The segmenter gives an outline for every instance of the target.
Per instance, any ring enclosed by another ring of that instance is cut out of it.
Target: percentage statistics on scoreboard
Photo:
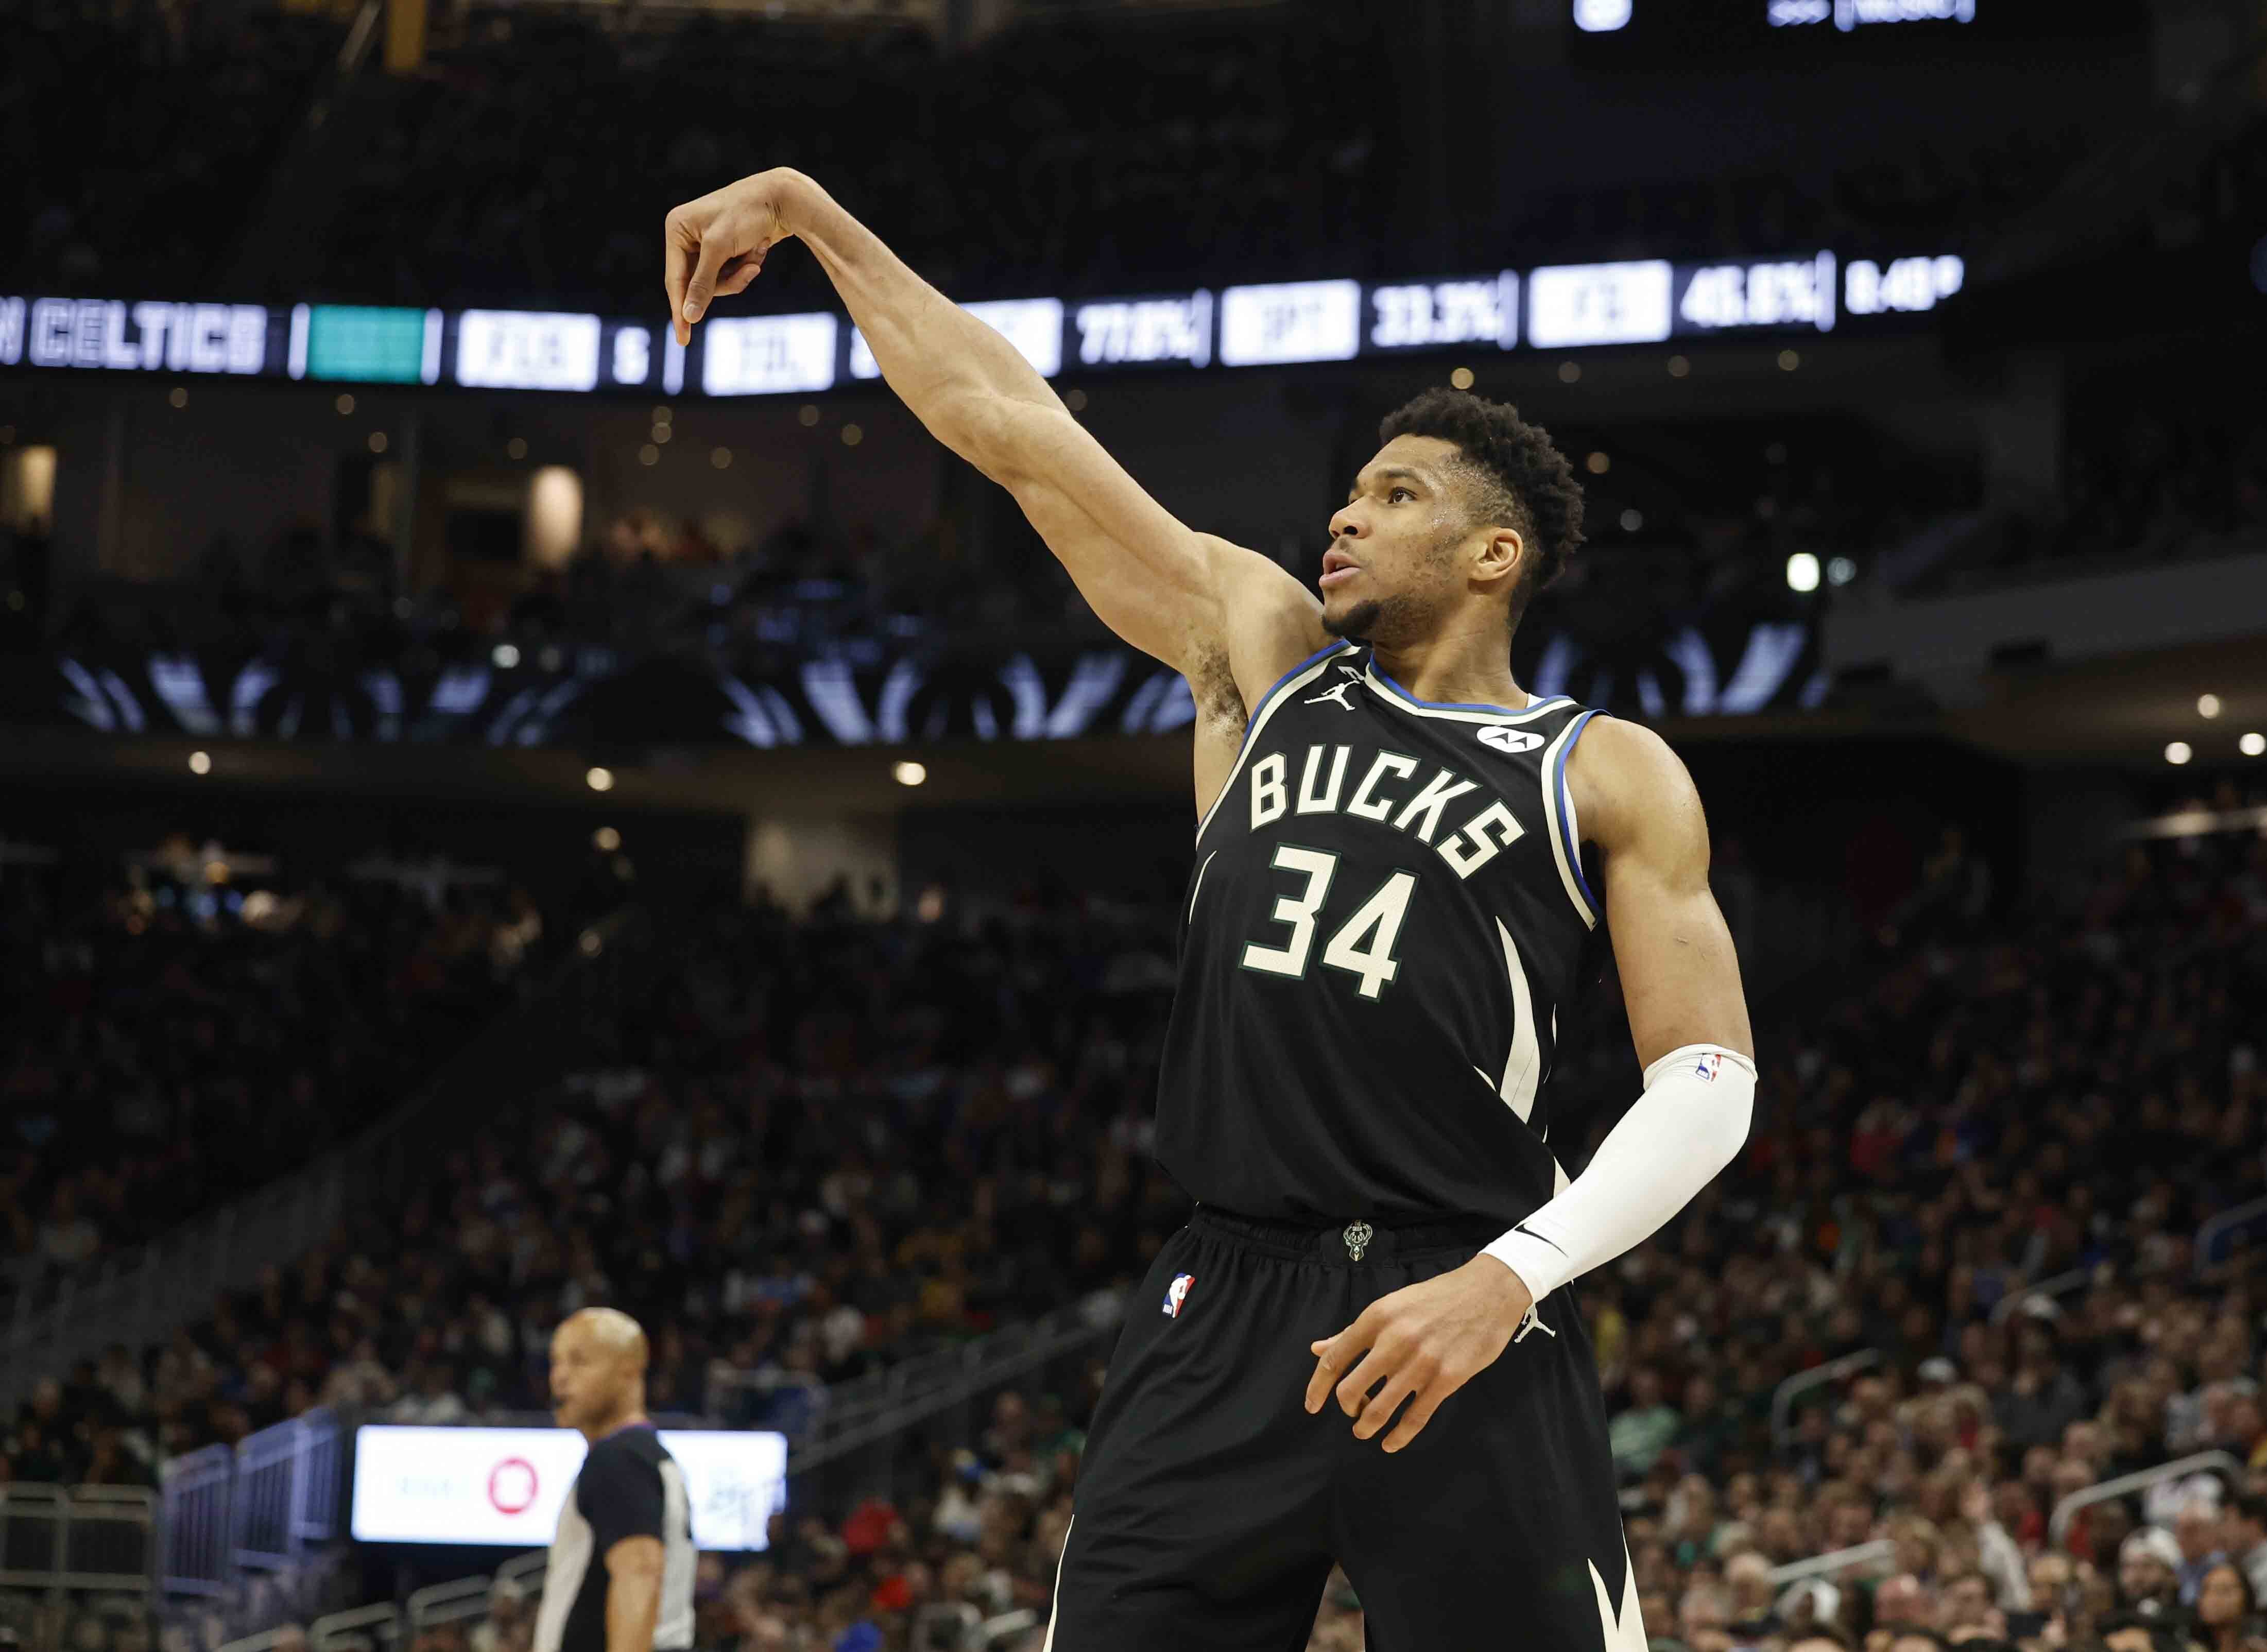
[[[1349,279],[1301,281],[1078,301],[1051,297],[973,302],[962,307],[997,330],[1045,378],[1075,371],[1293,365],[1425,351],[1543,349],[1655,344],[1681,337],[1832,330],[1840,322],[1882,323],[1927,313],[1961,292],[1965,271],[1958,255],[1926,253],[1846,259],[1822,251],[1774,259],[1698,262],[1640,260],[1368,283]],[[693,393],[721,398],[811,393],[881,376],[868,341],[838,312],[716,316],[683,348],[665,324],[576,312],[299,304],[292,306],[0,295],[0,368],[269,377],[363,385],[444,385],[508,392]]]

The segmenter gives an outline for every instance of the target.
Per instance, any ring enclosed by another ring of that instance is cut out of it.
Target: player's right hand
[[[776,168],[745,178],[670,210],[664,224],[665,281],[675,335],[680,345],[689,342],[692,325],[701,319],[712,298],[743,292],[759,272],[769,247],[794,233],[788,209],[798,188],[809,181],[790,168]]]

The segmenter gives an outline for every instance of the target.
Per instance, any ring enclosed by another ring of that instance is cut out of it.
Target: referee
[[[690,1532],[688,1500],[682,1470],[660,1443],[644,1405],[649,1341],[637,1322],[615,1309],[594,1308],[577,1311],[561,1324],[551,1340],[550,1383],[558,1424],[581,1431],[590,1448],[558,1519],[533,1637],[532,1652],[670,1652],[693,1647],[695,1556]]]

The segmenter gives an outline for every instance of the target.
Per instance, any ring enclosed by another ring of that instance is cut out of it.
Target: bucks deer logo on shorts
[[[1163,1312],[1166,1317],[1178,1318],[1193,1281],[1192,1274],[1183,1273],[1175,1276],[1169,1287],[1163,1306]]]

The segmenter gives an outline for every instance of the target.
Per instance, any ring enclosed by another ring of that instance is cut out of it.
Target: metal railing
[[[222,1597],[240,1571],[279,1571],[299,1561],[312,1549],[338,1537],[345,1443],[343,1428],[329,1410],[319,1408],[250,1435],[233,1449],[217,1444],[172,1460],[165,1465],[162,1500],[162,1587],[171,1595]]]
[[[321,1616],[307,1627],[309,1652],[393,1652],[405,1640],[403,1616],[399,1608],[390,1602]]]
[[[515,1584],[530,1601],[540,1595],[548,1552],[538,1550],[515,1557],[494,1572],[451,1581],[414,1592],[404,1603],[382,1602],[318,1618],[304,1632],[310,1652],[391,1652],[428,1628],[480,1619],[489,1612],[497,1586]],[[221,1644],[216,1652],[266,1652],[297,1632],[288,1624]]]
[[[2197,1230],[2193,1245],[2195,1267],[2200,1274],[2219,1260],[2212,1253],[2222,1237],[2255,1225],[2267,1226],[2267,1198],[2260,1198],[2221,1212],[2205,1222]]]
[[[2158,1483],[2208,1469],[2223,1472],[2239,1479],[2245,1472],[2245,1465],[2234,1456],[2223,1450],[2211,1450],[2185,1457],[2148,1469],[2120,1476],[2072,1493],[2057,1501],[2049,1518],[2050,1541],[2059,1545],[2072,1519],[2085,1507],[2142,1490]]]
[[[1767,1577],[1774,1589],[1810,1577],[1833,1575],[1877,1561],[1895,1560],[1896,1545],[1892,1539],[1880,1538],[1772,1568]]]
[[[165,1338],[226,1290],[245,1289],[268,1264],[290,1262],[352,1215],[397,1202],[408,1178],[429,1162],[436,1139],[485,1115],[485,1106],[560,1071],[581,1052],[624,987],[625,960],[650,937],[651,927],[642,909],[624,908],[588,929],[528,999],[492,1022],[418,1093],[359,1135],[288,1178],[105,1265],[90,1277],[69,1274],[55,1283],[53,1301],[35,1307],[32,1292],[20,1290],[0,1345],[0,1413],[21,1402],[36,1381],[116,1341],[141,1347]]]
[[[2093,1278],[2093,1270],[2079,1267],[2007,1292],[1992,1308],[1989,1318],[1993,1325],[2000,1325],[2034,1299],[2052,1302],[2055,1298],[2083,1288]]]
[[[1773,1391],[1770,1411],[1770,1426],[1775,1450],[1785,1450],[1793,1441],[1789,1421],[1794,1400],[1810,1389],[1880,1363],[1883,1356],[1879,1349],[1867,1348],[1853,1352],[1786,1378]]]
[[[790,1440],[790,1473],[798,1472],[899,1432],[914,1421],[1117,1333],[1126,1310],[1123,1294],[1100,1292],[1034,1321],[1007,1326],[939,1354],[919,1357],[832,1391],[811,1429],[799,1440]]]
[[[289,1565],[309,1547],[336,1536],[344,1444],[342,1430],[329,1410],[319,1408],[248,1436],[236,1449],[235,1482],[231,1499],[231,1560],[238,1568],[276,1570]]]
[[[158,1496],[144,1487],[11,1483],[0,1490],[0,1587],[48,1590],[98,1590],[152,1595],[155,1586]]]

